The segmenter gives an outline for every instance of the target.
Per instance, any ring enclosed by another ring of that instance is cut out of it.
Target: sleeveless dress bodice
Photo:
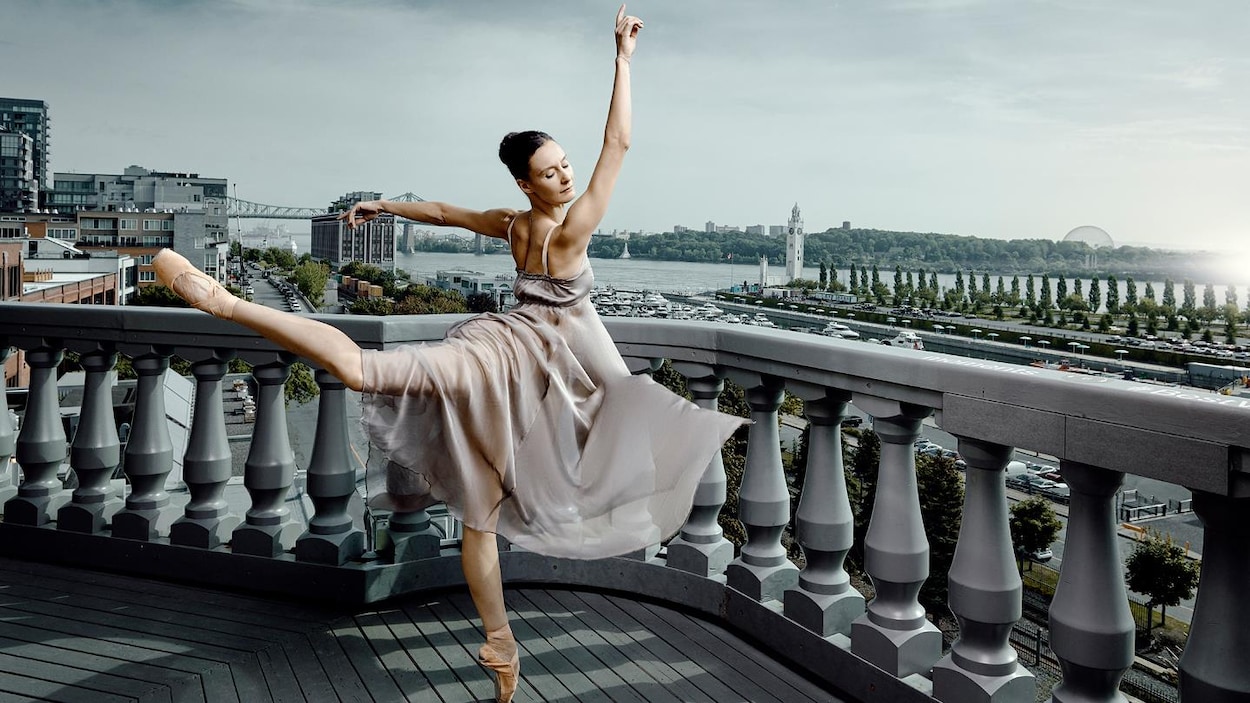
[[[568,280],[519,270],[512,290],[519,303],[506,313],[482,313],[452,327],[442,342],[363,351],[362,423],[370,443],[368,486],[370,506],[398,511],[418,510],[440,501],[470,528],[497,533],[527,550],[558,557],[597,558],[634,552],[676,533],[688,515],[700,477],[718,448],[745,420],[700,408],[644,376],[632,376],[588,298],[595,279],[587,259],[579,273]]]

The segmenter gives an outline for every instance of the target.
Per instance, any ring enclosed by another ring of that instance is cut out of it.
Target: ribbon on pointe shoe
[[[239,301],[215,280],[197,269],[185,258],[170,249],[164,249],[154,258],[153,263],[158,280],[195,308],[226,320],[232,319],[234,307]]]
[[[495,694],[497,703],[510,703],[519,683],[519,650],[509,625],[505,626],[487,633],[487,642],[479,649],[479,662],[495,674]]]

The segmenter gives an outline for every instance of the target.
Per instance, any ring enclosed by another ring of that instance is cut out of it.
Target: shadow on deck
[[[322,606],[9,559],[0,559],[0,703],[32,700],[110,702],[117,701],[425,701],[445,703],[492,700],[493,686],[475,656],[482,639],[466,591],[425,593],[358,608]],[[515,701],[753,701],[837,701],[834,695],[778,662],[769,654],[709,621],[670,608],[588,590],[509,588],[506,596],[522,651],[522,684]]]

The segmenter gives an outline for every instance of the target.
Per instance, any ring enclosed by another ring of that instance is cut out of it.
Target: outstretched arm
[[[603,148],[586,190],[572,206],[556,235],[565,250],[584,248],[604,216],[627,150],[630,146],[632,114],[631,108],[630,63],[636,43],[636,36],[644,24],[639,18],[625,15],[625,4],[618,11],[615,30],[617,50],[615,62],[615,81],[605,131]]]
[[[505,208],[477,211],[439,202],[398,202],[383,200],[357,202],[351,209],[339,216],[351,228],[362,222],[368,222],[384,212],[408,219],[434,225],[460,227],[491,237],[506,238],[509,221],[515,216],[516,210]]]

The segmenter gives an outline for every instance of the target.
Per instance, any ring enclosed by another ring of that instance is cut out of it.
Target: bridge
[[[298,219],[305,220],[328,212],[327,208],[285,206],[264,204],[227,196],[227,214],[229,218],[264,219]],[[411,192],[407,192],[387,199],[398,202],[422,202],[426,200]],[[400,218],[399,222],[406,223],[411,221]]]

